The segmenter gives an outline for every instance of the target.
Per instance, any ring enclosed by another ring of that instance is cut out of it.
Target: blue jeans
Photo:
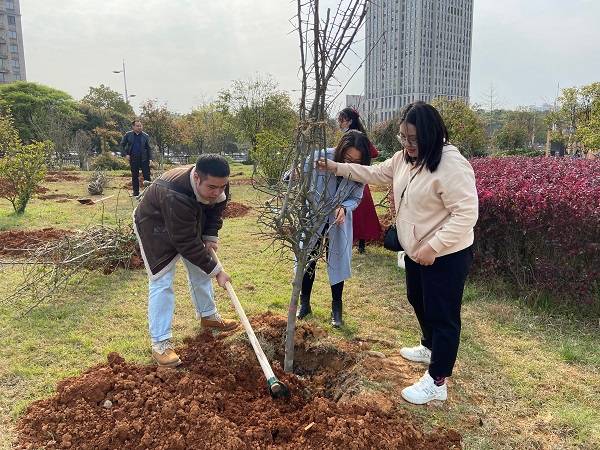
[[[152,343],[156,343],[172,337],[172,322],[175,305],[175,297],[173,287],[173,282],[176,264],[173,264],[172,268],[158,279],[149,281],[149,291],[148,312],[149,330]],[[217,312],[212,283],[212,278],[196,266],[187,260],[182,258],[188,273],[188,283],[192,301],[196,311],[197,318],[210,316]]]

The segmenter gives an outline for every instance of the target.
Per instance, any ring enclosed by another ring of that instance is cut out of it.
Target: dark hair
[[[135,119],[131,122],[131,126],[134,126],[136,122],[140,122],[138,123],[142,124],[142,121],[139,119]]]
[[[441,160],[443,146],[447,144],[449,139],[447,129],[441,116],[437,110],[431,105],[421,101],[417,101],[406,106],[401,112],[399,120],[399,125],[405,122],[414,125],[417,131],[418,153],[416,158],[415,165],[420,168],[426,167],[430,172],[434,172],[437,168]],[[408,162],[413,162],[406,151],[404,159]]]
[[[199,156],[196,163],[195,168],[196,172],[201,175],[206,175],[223,178],[230,176],[230,168],[226,159],[218,154],[207,153]]]
[[[335,150],[334,157],[334,161],[339,162],[344,162],[344,154],[350,147],[354,147],[360,151],[361,155],[361,165],[370,165],[371,161],[370,142],[365,134],[356,130],[350,130],[343,135]]]
[[[338,119],[348,120],[350,121],[349,130],[357,130],[361,132],[366,135],[367,135],[365,127],[363,125],[358,112],[352,108],[348,107],[340,111],[338,115]]]

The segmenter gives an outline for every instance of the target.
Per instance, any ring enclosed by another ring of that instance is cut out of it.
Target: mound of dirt
[[[0,254],[9,255],[18,255],[25,254],[38,248],[49,242],[61,239],[65,236],[73,233],[71,231],[51,228],[46,228],[38,230],[12,230],[0,232]]]
[[[68,172],[60,171],[48,171],[44,179],[45,182],[50,182],[71,181],[81,181],[82,177]]]
[[[100,449],[177,449],[200,448],[241,449],[303,448],[308,449],[443,449],[460,448],[461,437],[456,432],[443,430],[425,434],[403,410],[384,411],[376,404],[340,402],[319,394],[321,388],[318,367],[311,376],[300,377],[283,373],[276,362],[274,368],[276,375],[291,389],[292,397],[286,400],[273,400],[267,393],[265,382],[255,357],[246,341],[239,332],[226,340],[222,334],[218,339],[207,331],[187,340],[184,346],[177,349],[184,364],[176,369],[128,364],[116,353],[108,354],[108,363],[93,368],[81,375],[61,381],[54,397],[31,404],[17,425],[18,434],[17,449],[47,448]],[[252,320],[266,346],[283,335],[285,319],[265,314]],[[299,348],[309,348],[306,344],[315,334],[315,330],[304,324],[298,332]]]
[[[225,210],[223,214],[223,218],[235,218],[245,216],[251,209],[251,208],[241,203],[233,202],[228,202]]]

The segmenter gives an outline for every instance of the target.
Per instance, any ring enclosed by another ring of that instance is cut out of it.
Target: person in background
[[[337,207],[333,210],[320,226],[317,235],[307,243],[309,248],[317,250],[321,245],[322,239],[326,239],[327,266],[332,298],[332,307],[331,324],[335,327],[341,327],[343,323],[342,314],[342,297],[345,280],[351,277],[352,241],[352,233],[353,213],[362,198],[363,184],[355,181],[332,176],[322,171],[318,171],[314,181],[314,203],[318,205],[337,203]],[[335,149],[330,148],[325,151],[327,160],[342,162],[352,162],[358,164],[370,164],[369,139],[362,133],[354,129],[345,133]],[[300,320],[312,312],[310,303],[312,289],[315,278],[316,260],[312,260],[308,265],[303,278],[300,299],[300,306],[297,315]],[[313,253],[312,257],[318,256]]]
[[[144,132],[142,123],[138,118],[132,122],[132,130],[128,131],[123,137],[120,144],[123,154],[129,163],[131,171],[132,181],[132,196],[137,198],[139,195],[139,173],[141,169],[145,181],[151,181],[150,164],[152,161],[152,152],[150,144],[150,138],[148,134]]]
[[[403,399],[415,404],[425,404],[431,400],[447,400],[447,378],[451,376],[456,361],[461,331],[461,306],[464,286],[472,261],[473,230],[478,217],[478,200],[474,172],[470,164],[449,141],[447,129],[439,112],[432,106],[423,102],[415,102],[407,106],[401,113],[398,139],[404,148],[379,165],[370,166],[319,160],[317,166],[340,176],[364,183],[381,184],[392,184],[397,213],[396,224],[399,241],[405,251],[407,297],[413,307],[422,332],[421,345],[402,348],[399,354],[410,361],[428,364],[428,369],[420,380],[402,391]]]
[[[364,185],[362,201],[353,213],[353,232],[354,242],[358,241],[358,253],[365,253],[366,241],[376,241],[380,239],[382,231],[380,222],[376,212],[372,196],[368,184]],[[350,130],[357,130],[368,136],[363,125],[358,112],[352,108],[344,108],[338,115],[338,125],[343,132]],[[370,141],[370,153],[371,159],[376,158],[379,153],[375,146]]]

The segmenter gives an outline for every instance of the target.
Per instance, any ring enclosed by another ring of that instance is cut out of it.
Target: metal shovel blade
[[[93,205],[113,197],[115,195],[114,194],[97,200],[95,200],[91,198],[78,198],[77,201],[82,204],[89,205]]]

